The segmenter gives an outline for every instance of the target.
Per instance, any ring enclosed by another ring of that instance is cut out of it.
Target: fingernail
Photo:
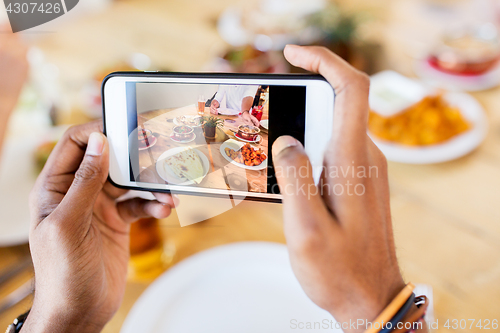
[[[100,156],[102,153],[104,146],[104,139],[102,134],[97,132],[94,132],[90,134],[88,142],[86,151],[86,155],[96,156]]]
[[[290,147],[299,146],[300,142],[294,138],[290,136],[282,136],[277,139],[273,145],[272,150],[274,156],[278,156],[281,152]]]

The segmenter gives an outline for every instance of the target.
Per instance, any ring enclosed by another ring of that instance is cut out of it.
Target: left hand
[[[116,199],[127,191],[113,187],[108,181],[109,148],[106,138],[102,133],[102,123],[95,122],[69,129],[55,147],[37,181],[30,197],[31,224],[29,241],[36,276],[35,295],[32,309],[23,328],[22,332],[99,332],[120,306],[124,292],[129,254],[129,237],[130,223],[144,217],[164,218],[170,214],[175,200],[168,194],[155,193],[157,202],[136,198],[117,203]]]
[[[244,111],[242,114],[242,118],[245,123],[251,125],[253,125],[259,127],[260,125],[260,123],[258,119],[254,116],[249,113],[249,111]]]

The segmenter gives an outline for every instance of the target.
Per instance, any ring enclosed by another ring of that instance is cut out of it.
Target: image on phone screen
[[[306,87],[242,84],[202,84],[147,82],[127,82],[126,87],[130,161],[130,181],[145,183],[174,185],[259,193],[276,193],[274,174],[270,169],[272,165],[270,147],[277,136],[284,134],[292,134],[302,141],[304,136]],[[295,133],[289,133],[292,128]]]

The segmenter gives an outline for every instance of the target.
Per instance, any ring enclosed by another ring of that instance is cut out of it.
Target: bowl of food
[[[240,125],[238,128],[238,135],[242,138],[249,141],[254,141],[259,133],[260,133],[260,129],[258,127],[251,125]]]
[[[151,130],[147,129],[143,129],[139,128],[138,131],[138,136],[139,144],[144,146],[148,146],[149,144],[153,139],[153,134]]]
[[[173,134],[175,139],[180,140],[185,140],[189,138],[190,138],[193,133],[193,128],[189,126],[185,125],[178,125],[180,126],[175,126],[173,129]]]
[[[480,75],[490,70],[497,64],[500,59],[500,40],[496,37],[492,38],[483,36],[481,34],[472,31],[459,35],[443,37],[439,46],[434,49],[428,59],[429,64],[436,69],[452,74],[465,75]]]

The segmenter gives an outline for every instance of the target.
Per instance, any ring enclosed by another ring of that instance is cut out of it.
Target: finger
[[[55,147],[48,160],[42,172],[42,177],[47,175],[54,176],[75,173],[77,169],[78,169],[83,158],[89,137],[92,132],[102,132],[102,121],[96,121],[82,125],[72,127],[66,131]]]
[[[171,206],[167,204],[164,204],[155,200],[149,200],[141,198],[135,198],[120,202],[117,205],[118,213],[125,222],[130,223],[142,218],[153,217],[158,219],[165,218],[169,216],[171,212]]]
[[[108,173],[108,166],[109,162],[108,155],[108,144],[106,138],[102,133],[94,132],[89,136],[88,143],[83,160],[75,173],[74,179],[69,189],[57,209],[57,214],[62,214],[67,218],[74,216],[80,216],[88,214],[92,214],[94,204],[106,181]],[[85,220],[90,221],[90,219]]]
[[[316,219],[310,218],[316,214],[323,214],[327,212],[318,189],[315,184],[313,178],[312,167],[301,143],[290,136],[282,136],[275,141],[272,148],[274,169],[283,199],[283,210],[285,223],[290,223],[292,228],[300,228],[320,222],[324,219]]]
[[[326,78],[335,90],[336,94],[333,135],[337,138],[342,138],[345,144],[350,145],[346,150],[355,151],[354,146],[360,142],[356,138],[366,133],[369,107],[368,103],[369,81],[368,77],[355,69],[342,59],[324,47],[310,46],[312,47],[304,47],[292,45],[287,45],[284,51],[285,57],[291,64],[322,75]]]
[[[125,194],[129,191],[124,189],[118,188],[116,187],[109,182],[106,182],[103,188],[104,193],[106,193],[106,195],[112,199],[116,199]]]
[[[174,194],[163,193],[159,192],[153,192],[152,194],[154,195],[157,201],[161,203],[166,204],[173,208],[177,207],[180,203],[178,196]]]

